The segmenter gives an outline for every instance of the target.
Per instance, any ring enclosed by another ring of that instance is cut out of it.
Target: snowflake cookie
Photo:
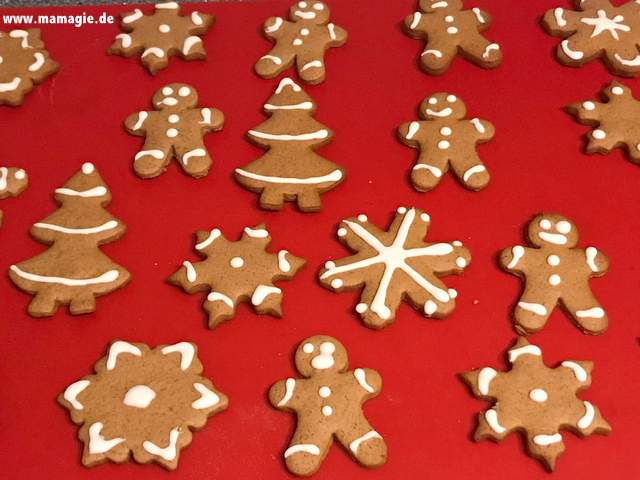
[[[213,15],[205,14],[194,11],[188,16],[180,15],[180,7],[178,2],[155,3],[155,12],[151,15],[144,15],[140,9],[121,14],[121,28],[125,33],[117,34],[113,45],[109,48],[108,53],[128,57],[141,53],[141,63],[153,74],[168,66],[170,56],[179,55],[185,60],[202,60],[206,58],[206,53],[200,37],[206,33],[213,24],[215,19]]]
[[[502,53],[498,44],[490,42],[481,34],[491,26],[491,16],[486,12],[478,8],[464,9],[462,0],[419,0],[419,6],[420,10],[406,17],[404,21],[404,27],[407,34],[413,38],[426,40],[427,44],[420,57],[420,65],[428,74],[437,75],[445,73],[458,53],[469,61],[483,68],[495,68],[502,62]]]
[[[301,342],[295,354],[295,366],[304,379],[288,378],[273,385],[269,392],[269,399],[275,408],[297,414],[297,428],[284,455],[286,466],[291,473],[301,476],[310,476],[319,469],[335,438],[357,462],[366,467],[372,468],[382,466],[387,460],[387,447],[381,435],[371,427],[362,410],[364,402],[379,395],[382,387],[382,379],[377,371],[366,368],[358,368],[348,372],[348,358],[346,350],[340,342],[330,336],[316,335]]]
[[[0,167],[0,199],[3,199],[11,197],[16,197],[26,189],[28,185],[28,177],[25,170],[13,167]],[[0,209],[0,227],[2,224],[3,214]]]
[[[556,305],[560,303],[577,326],[585,333],[593,335],[603,333],[608,326],[608,317],[592,293],[588,282],[589,278],[602,276],[607,272],[609,264],[607,256],[591,245],[585,249],[575,248],[578,242],[578,231],[576,225],[569,219],[559,214],[550,214],[544,213],[535,217],[529,224],[527,232],[527,240],[534,248],[524,247],[519,245],[502,250],[499,261],[501,266],[507,271],[523,279],[525,284],[523,293],[516,306],[514,314],[515,328],[521,334],[535,333],[543,328]]]
[[[198,358],[196,345],[188,342],[158,346],[153,349],[144,344],[113,341],[107,354],[95,364],[95,374],[87,376],[72,384],[58,397],[58,401],[69,410],[72,421],[81,426],[78,435],[84,446],[81,462],[88,467],[109,461],[120,463],[127,462],[132,454],[137,463],[155,462],[172,471],[178,466],[180,451],[191,443],[193,430],[202,429],[210,416],[226,409],[228,405],[227,397],[216,389],[208,378],[201,376],[203,368]]]
[[[270,233],[261,224],[253,228],[246,227],[241,239],[235,242],[227,240],[217,228],[210,231],[200,231],[196,232],[197,242],[195,248],[199,255],[206,259],[200,262],[184,261],[182,267],[169,278],[169,282],[184,289],[189,294],[210,290],[202,307],[209,315],[208,326],[212,329],[235,315],[235,308],[239,302],[250,302],[257,313],[282,316],[282,290],[272,284],[277,281],[291,279],[305,265],[305,260],[294,256],[286,250],[280,250],[276,255],[265,251],[271,241]]]
[[[630,159],[633,163],[640,164],[640,102],[634,98],[630,89],[615,81],[602,90],[601,95],[608,101],[602,102],[588,100],[583,102],[567,105],[566,110],[573,115],[580,123],[594,127],[588,136],[588,142],[586,146],[586,153],[599,153],[603,154],[611,152],[614,148],[624,148],[627,152]]]
[[[338,238],[356,254],[334,261],[327,261],[319,274],[320,283],[325,287],[338,292],[362,288],[360,300],[355,309],[367,327],[378,329],[384,328],[394,322],[397,308],[404,299],[416,309],[421,310],[427,317],[444,318],[455,309],[456,290],[447,288],[438,277],[462,273],[471,260],[471,253],[458,241],[431,244],[423,242],[430,224],[430,216],[417,208],[399,207],[388,231],[384,231],[368,221],[367,216],[363,214],[344,220],[337,230]]]
[[[565,449],[560,430],[569,430],[582,437],[594,434],[609,434],[611,428],[594,405],[588,401],[578,398],[577,394],[590,386],[593,363],[589,361],[566,360],[555,368],[549,368],[543,363],[541,349],[521,337],[508,352],[508,359],[512,369],[507,372],[500,372],[488,367],[463,373],[462,377],[477,398],[495,402],[493,407],[478,415],[478,425],[474,437],[476,441],[487,439],[499,442],[516,430],[526,435],[526,445],[529,455],[539,460],[550,470],[554,470],[557,458]]]
[[[596,58],[602,58],[612,73],[623,76],[636,76],[640,71],[640,52],[637,48],[640,44],[640,5],[636,0],[631,0],[619,6],[614,6],[607,0],[574,0],[576,10],[569,10],[559,7],[547,11],[542,22],[550,34],[563,38],[557,49],[557,59],[564,65],[576,67],[587,63]]]
[[[323,82],[325,78],[325,66],[324,57],[327,49],[344,45],[347,39],[347,33],[344,29],[329,22],[330,14],[329,7],[325,3],[318,1],[311,0],[296,2],[290,9],[289,14],[291,21],[287,21],[280,17],[271,17],[266,20],[263,27],[264,35],[275,44],[272,50],[258,60],[255,66],[256,73],[263,78],[273,78],[296,63],[298,74],[303,81],[310,84],[317,84]]]
[[[27,30],[14,30],[7,32],[0,31],[0,105],[5,104],[12,106],[17,106],[22,104],[25,95],[31,91],[35,84],[39,84],[58,70],[59,65],[50,58],[44,43],[40,38],[40,29],[29,29]]]

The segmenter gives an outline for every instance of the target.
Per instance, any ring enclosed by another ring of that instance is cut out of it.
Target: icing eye
[[[438,100],[434,97],[430,97],[432,98],[429,98],[428,102],[430,105],[434,105],[438,103]]]
[[[333,343],[329,342],[323,342],[320,346],[320,351],[322,354],[329,355],[335,352],[335,346]]]
[[[563,234],[568,234],[571,230],[571,224],[567,221],[561,221],[556,224],[556,227],[557,231]]]
[[[550,229],[552,225],[550,221],[547,219],[542,219],[541,221],[540,219],[539,225],[542,229],[547,230],[549,230]]]
[[[302,1],[298,3],[298,7],[301,8],[307,8],[307,3],[303,1]]]
[[[14,174],[14,177],[18,180],[22,180],[26,178],[26,173],[24,170],[20,169],[21,170],[17,170]]]
[[[456,102],[457,98],[455,95],[448,95],[447,98],[446,98],[449,103],[453,103]]]
[[[313,7],[315,10],[320,11],[324,10],[324,5],[320,3],[315,3]]]
[[[614,86],[611,90],[612,94],[617,95],[621,95],[624,93],[623,89],[619,86]]]
[[[165,86],[162,90],[162,94],[166,96],[173,94],[173,90],[171,87]]]
[[[183,97],[188,96],[190,93],[191,92],[189,88],[184,86],[180,88],[178,94]]]
[[[310,343],[306,343],[303,347],[303,352],[309,354],[313,352],[314,350],[314,345]]]

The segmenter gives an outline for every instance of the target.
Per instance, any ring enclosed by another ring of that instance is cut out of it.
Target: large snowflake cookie
[[[471,253],[458,241],[443,243],[425,243],[424,238],[430,225],[430,218],[428,214],[416,208],[399,207],[388,232],[369,222],[365,214],[342,221],[337,231],[340,241],[353,251],[354,255],[333,261],[327,261],[319,274],[320,283],[325,287],[339,292],[347,290],[362,289],[360,301],[354,309],[369,328],[381,329],[393,323],[399,305],[404,300],[428,317],[445,318],[455,309],[456,290],[447,288],[438,277],[462,273],[471,260]]]
[[[303,81],[310,84],[318,84],[325,80],[325,66],[324,57],[327,49],[344,45],[347,39],[347,33],[344,29],[329,22],[330,14],[329,7],[325,3],[318,1],[311,0],[297,2],[289,9],[290,22],[280,17],[271,17],[267,19],[263,27],[264,35],[275,44],[272,50],[258,60],[255,66],[256,73],[264,78],[273,78],[296,63],[298,74]]]
[[[29,29],[27,30],[14,30],[7,32],[0,31],[0,105],[4,104],[15,106],[22,104],[24,96],[32,90],[35,84],[39,84],[58,70],[59,65],[50,58],[44,43],[40,38],[40,29]]]
[[[398,129],[399,138],[405,144],[419,150],[419,157],[411,173],[411,181],[416,190],[423,192],[433,189],[440,181],[443,175],[451,168],[460,182],[465,188],[477,191],[487,186],[490,179],[490,175],[476,152],[477,144],[489,142],[493,137],[496,129],[490,122],[476,118],[466,119],[467,110],[464,102],[454,95],[441,92],[428,97],[420,104],[419,113],[422,120],[403,124]]]
[[[184,289],[188,293],[209,292],[203,305],[204,310],[209,314],[208,328],[213,329],[225,320],[232,318],[235,314],[235,308],[239,302],[250,302],[257,313],[282,316],[282,290],[274,285],[277,280],[291,279],[304,266],[305,260],[292,255],[286,250],[281,250],[275,254],[265,251],[272,239],[269,233],[262,224],[253,228],[246,227],[241,239],[235,242],[227,240],[217,228],[210,231],[200,231],[196,233],[197,241],[195,248],[198,254],[206,260],[198,262],[184,261],[182,267],[169,278],[169,282]]]
[[[289,471],[299,476],[310,476],[319,469],[335,438],[359,464],[369,468],[378,467],[384,464],[387,458],[387,447],[381,435],[373,429],[365,417],[362,409],[363,403],[381,393],[382,379],[377,371],[366,368],[358,368],[348,372],[348,357],[345,347],[334,338],[318,334],[301,342],[295,354],[295,366],[304,379],[288,378],[273,385],[269,392],[269,400],[278,409],[297,414],[297,427],[289,446],[284,453],[285,462]]]
[[[636,0],[631,0],[622,5],[615,7],[607,0],[574,0],[576,10],[569,10],[559,7],[547,11],[543,19],[543,24],[550,34],[564,38],[557,47],[557,59],[565,65],[578,67],[600,56],[613,73],[624,76],[636,76],[640,71],[640,52],[637,48],[640,44],[640,5]]]
[[[24,169],[12,167],[0,167],[0,199],[19,196],[18,195],[28,187],[28,177]],[[2,224],[3,214],[0,209],[0,227]]]
[[[469,9],[464,9],[462,0],[419,0],[419,6],[420,10],[406,17],[404,23],[404,27],[407,34],[414,38],[426,40],[426,45],[420,57],[420,66],[427,72],[433,75],[443,74],[449,67],[455,57],[459,54],[471,62],[483,68],[495,68],[502,62],[502,53],[498,44],[489,41],[481,34],[491,26],[491,16],[486,12],[476,7]]]
[[[70,312],[75,315],[93,312],[96,307],[96,297],[104,295],[124,286],[130,279],[130,272],[115,263],[100,250],[99,246],[120,239],[127,229],[121,221],[114,218],[104,207],[110,203],[111,195],[93,164],[87,163],[62,187],[55,190],[55,199],[62,206],[43,220],[33,225],[30,233],[37,240],[49,246],[47,250],[25,261],[10,267],[9,276],[17,287],[34,296],[28,307],[29,314],[35,317],[52,316],[61,305],[69,305]]]
[[[145,137],[145,143],[134,159],[134,171],[142,178],[152,178],[164,173],[172,157],[177,158],[183,170],[197,179],[208,174],[212,161],[203,141],[203,136],[207,133],[221,130],[224,123],[224,115],[220,110],[210,107],[198,107],[198,93],[192,86],[181,83],[171,83],[156,91],[151,102],[155,111],[143,111],[130,115],[125,122],[125,128],[130,134]]]
[[[205,34],[214,23],[214,16],[193,11],[189,16],[180,15],[180,5],[176,2],[155,3],[155,12],[151,15],[144,15],[140,9],[121,14],[121,28],[125,33],[117,34],[113,44],[107,51],[111,54],[129,57],[141,53],[141,63],[153,74],[167,66],[169,62],[169,56],[179,55],[186,60],[202,60],[206,58],[206,53],[200,37]]]
[[[526,437],[526,445],[529,455],[539,460],[550,470],[554,469],[558,457],[565,449],[560,430],[569,430],[582,437],[594,434],[608,434],[612,429],[601,416],[597,407],[588,401],[580,399],[577,394],[590,386],[593,363],[589,361],[566,360],[555,368],[549,368],[543,363],[541,349],[537,346],[530,344],[523,338],[519,338],[515,345],[507,352],[511,370],[507,372],[499,372],[489,366],[461,374],[477,398],[495,402],[493,407],[478,415],[478,426],[475,433],[475,441],[489,439],[499,442],[513,432],[523,432]]]
[[[81,426],[78,435],[84,446],[81,462],[88,467],[109,461],[120,463],[128,461],[131,455],[139,463],[155,462],[172,471],[178,466],[180,451],[191,443],[193,430],[204,428],[209,417],[227,408],[228,398],[215,388],[209,379],[202,376],[203,367],[197,356],[196,346],[188,341],[170,345],[160,345],[153,349],[144,344],[113,341],[107,355],[95,363],[95,373],[70,384],[57,400],[69,410],[72,421]]]
[[[576,225],[569,219],[559,214],[544,213],[535,217],[529,224],[527,232],[527,240],[534,248],[524,247],[519,245],[503,250],[499,260],[502,268],[524,280],[524,291],[516,306],[514,314],[515,328],[520,334],[535,333],[543,328],[556,305],[560,303],[577,326],[585,333],[593,335],[603,333],[608,326],[608,317],[592,293],[588,282],[590,278],[602,276],[607,272],[609,264],[607,256],[591,245],[585,249],[576,248],[579,239]]]
[[[588,141],[586,148],[586,153],[608,153],[617,148],[624,148],[627,152],[631,161],[635,163],[640,163],[640,102],[634,98],[630,89],[615,81],[602,90],[601,95],[608,101],[602,102],[589,100],[569,105],[566,108],[580,123],[594,127],[587,137]]]

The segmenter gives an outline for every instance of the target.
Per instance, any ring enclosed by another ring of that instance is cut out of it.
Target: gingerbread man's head
[[[572,248],[576,246],[578,242],[578,233],[577,228],[574,223],[565,217],[559,214],[545,214],[539,215],[532,220],[528,227],[528,237],[532,245],[539,247],[546,245],[551,245]]]
[[[158,90],[154,95],[152,101],[154,107],[158,110],[173,109],[178,110],[182,110],[195,107],[198,102],[197,91],[189,85],[181,83],[171,83]]]
[[[439,10],[447,9],[460,10],[463,8],[463,4],[462,0],[420,0],[419,5],[421,10],[427,13],[435,12]]]
[[[433,94],[425,99],[420,106],[420,114],[424,119],[429,120],[445,119],[458,120],[465,118],[467,112],[466,107],[464,102],[454,95],[444,92],[439,92]]]
[[[316,24],[321,25],[327,23],[330,18],[330,11],[327,5],[321,1],[307,0],[303,0],[295,3],[290,9],[290,18],[295,21],[302,20],[309,20]]]
[[[348,366],[348,358],[346,350],[340,342],[330,336],[318,335],[309,338],[300,343],[295,355],[295,362],[297,370],[305,377],[311,377],[320,372],[344,372]]]

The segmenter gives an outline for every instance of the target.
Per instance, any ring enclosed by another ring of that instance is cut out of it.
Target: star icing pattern
[[[621,15],[617,15],[612,18],[607,17],[607,13],[603,10],[597,10],[597,17],[593,18],[582,18],[581,22],[585,24],[593,26],[593,31],[591,35],[591,38],[595,37],[606,31],[610,33],[617,41],[620,38],[616,30],[627,32],[631,30],[628,25],[621,23],[625,18]]]
[[[337,232],[339,239],[356,253],[349,257],[327,262],[319,274],[320,283],[325,287],[338,292],[362,288],[361,301],[355,308],[367,327],[379,329],[386,327],[394,321],[396,311],[402,300],[407,300],[414,308],[422,310],[427,317],[443,318],[450,314],[455,306],[456,291],[445,286],[438,277],[446,275],[462,273],[471,260],[471,253],[459,242],[427,244],[423,240],[431,221],[429,215],[419,209],[400,207],[388,231],[383,231],[368,221],[366,215],[344,220]]]

